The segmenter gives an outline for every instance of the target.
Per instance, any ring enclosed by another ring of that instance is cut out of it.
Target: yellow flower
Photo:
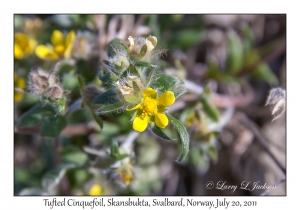
[[[90,188],[89,193],[90,196],[95,196],[102,195],[102,187],[100,185],[96,184],[95,184]]]
[[[26,34],[22,33],[16,33],[14,36],[14,42],[15,40],[14,47],[14,57],[17,59],[22,59],[26,56],[32,53],[36,45],[36,41],[34,39],[30,39]]]
[[[164,93],[158,98],[157,97],[157,91],[151,88],[147,88],[143,93],[143,102],[130,109],[125,109],[128,111],[137,110],[137,111],[134,116],[133,125],[133,129],[140,132],[143,132],[146,128],[149,122],[155,122],[156,125],[161,128],[165,128],[168,124],[168,120],[167,116],[163,113],[166,109],[166,107],[172,105],[175,101],[175,97],[173,92],[171,91],[167,91]]]
[[[15,88],[20,89],[25,88],[26,84],[24,78],[19,78],[15,72],[14,74],[14,88],[17,89]],[[23,92],[14,90],[14,101],[18,102],[22,100],[23,98],[23,94],[24,96]]]
[[[58,30],[54,30],[51,37],[51,41],[52,45],[38,45],[36,48],[35,52],[38,57],[45,60],[50,60],[55,61],[59,59],[62,56],[66,58],[70,58],[71,57],[71,53],[75,39],[75,35],[76,36],[74,31],[69,32],[65,38],[62,32]]]

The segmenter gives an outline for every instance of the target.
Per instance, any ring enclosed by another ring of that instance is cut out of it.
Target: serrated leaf
[[[41,128],[40,134],[42,135],[40,136],[53,137],[57,137],[60,133],[66,126],[67,124],[67,120],[62,116],[59,115],[54,117],[48,117],[50,118],[46,119]]]
[[[183,94],[189,91],[188,89],[184,87],[180,87],[180,88],[175,89],[177,90],[173,90],[175,98],[177,98]]]
[[[177,161],[179,162],[183,161],[186,157],[189,151],[189,136],[184,125],[179,121],[171,116],[167,114],[166,115],[169,120],[173,125],[179,134],[182,146],[182,148],[181,155],[178,157]]]
[[[179,85],[183,84],[183,81],[176,77],[163,74],[157,74],[159,75],[155,75],[153,79],[152,79],[150,83],[150,87],[151,87],[159,92],[159,95],[169,90],[171,90]]]
[[[207,96],[205,96],[201,95],[199,100],[202,104],[202,108],[205,114],[211,119],[216,122],[220,121],[219,120],[219,113],[218,109],[209,103]]]
[[[121,102],[121,98],[119,93],[118,90],[114,89],[109,89],[109,90],[99,95],[93,100],[93,104],[116,104]]]
[[[226,67],[226,71],[232,74],[236,73],[242,69],[243,61],[244,61],[243,46],[241,40],[238,36],[234,31],[230,31],[228,35],[228,48],[226,63],[227,63]]]
[[[44,105],[40,105],[40,104],[33,107],[22,115],[20,118],[19,125],[22,126],[35,126],[41,123],[46,119],[49,117],[54,116],[56,113],[52,106],[48,104]]]
[[[278,80],[276,76],[272,71],[269,66],[265,63],[260,65],[253,71],[253,72],[251,76],[256,79],[262,80],[267,82],[271,85],[277,84],[278,82]]]
[[[119,113],[123,112],[126,108],[127,106],[127,104],[123,103],[117,103],[119,104],[108,105],[104,106],[97,110],[97,114],[104,115],[106,114]]]
[[[171,140],[158,126],[154,125],[152,128],[152,131],[158,136],[166,140]]]

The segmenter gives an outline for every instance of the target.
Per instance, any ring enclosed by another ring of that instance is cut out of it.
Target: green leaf
[[[85,92],[84,90],[85,84],[84,80],[81,75],[77,75],[78,82],[80,90],[82,96],[84,96]]]
[[[115,159],[118,160],[125,159],[123,158],[128,157],[128,154],[120,154],[120,153],[117,141],[113,140],[111,143],[110,148],[110,156]]]
[[[118,90],[114,89],[109,89],[109,90],[99,95],[93,100],[93,104],[114,104],[119,103],[121,102],[120,93],[119,95]]]
[[[182,145],[182,149],[181,154],[177,160],[179,162],[183,161],[186,157],[189,151],[189,137],[185,127],[181,122],[171,116],[167,114],[166,115],[169,120],[173,125],[176,129],[180,136],[181,143]]]
[[[141,49],[140,53],[140,57],[143,58],[145,55],[147,51],[147,45],[144,45]]]
[[[159,67],[148,62],[142,61],[135,61],[134,65],[140,67],[151,67],[156,68]]]
[[[152,127],[152,131],[158,136],[162,138],[168,140],[172,140],[157,126],[155,125]]]
[[[97,114],[98,114],[102,115],[115,113],[118,114],[122,112],[126,109],[127,105],[128,104],[122,103],[117,103],[119,104],[108,105],[104,106],[97,110]]]
[[[189,91],[187,88],[183,87],[180,87],[175,90],[173,90],[175,97],[176,98],[177,98],[183,94]]]
[[[163,74],[158,74],[157,76],[156,74],[150,83],[150,87],[157,90],[159,93],[159,95],[169,90],[171,90],[179,85],[183,84],[182,80],[176,77]]]
[[[126,56],[128,48],[123,41],[116,39],[113,40],[108,44],[107,49],[108,55],[110,58],[115,56],[117,54],[125,54]]]
[[[102,130],[103,126],[103,122],[101,118],[102,117],[100,117],[97,115],[96,114],[92,109],[90,106],[87,106],[90,112],[94,119],[100,127]]]
[[[139,73],[135,67],[135,65],[134,67],[131,63],[128,69],[128,70],[123,72],[121,77],[126,77],[130,75],[131,76],[138,76],[136,77],[140,78],[140,74]]]
[[[104,85],[107,85],[111,83],[111,73],[109,72],[104,73],[104,71],[100,71],[98,74],[98,78],[102,81]]]
[[[226,71],[232,74],[239,72],[242,68],[243,62],[244,61],[243,46],[241,41],[237,34],[233,31],[230,31],[228,35],[228,43],[229,41],[227,56],[226,62],[227,61]]]
[[[186,48],[184,49],[191,47],[196,44],[204,40],[206,36],[206,32],[205,31],[193,30],[182,30],[177,32],[173,35],[172,41],[171,39],[170,44],[170,45],[174,47],[174,46],[178,46],[181,48]]]
[[[42,126],[40,131],[42,136],[53,137],[57,137],[60,133],[66,126],[67,124],[67,120],[62,116],[59,115],[55,117],[51,117],[46,120],[45,121]]]
[[[60,151],[60,152],[62,159],[62,161],[66,164],[70,164],[79,167],[87,164],[89,159],[87,155],[87,154],[75,147],[67,147]]]
[[[269,66],[265,63],[260,65],[259,65],[253,72],[251,76],[256,79],[265,81],[269,83],[271,85],[277,84],[278,82],[278,80],[276,76],[272,71]]]
[[[156,69],[154,68],[146,68],[142,71],[141,78],[142,80],[147,87],[150,82],[153,76]]]
[[[201,95],[199,100],[202,104],[202,108],[205,114],[211,119],[216,122],[218,122],[219,118],[219,113],[218,109],[210,104],[208,100],[207,96]]]
[[[208,154],[211,159],[215,161],[218,159],[218,153],[216,149],[216,148],[211,145],[208,147]]]
[[[35,126],[41,123],[46,119],[51,116],[54,116],[56,113],[54,109],[51,105],[48,104],[44,105],[40,105],[40,104],[33,107],[22,115],[20,118],[19,125],[22,126]]]

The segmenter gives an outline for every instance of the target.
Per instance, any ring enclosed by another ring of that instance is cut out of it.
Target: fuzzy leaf
[[[119,94],[116,89],[109,89],[109,90],[99,95],[93,100],[93,104],[115,104],[120,103],[121,99]]]
[[[179,85],[183,84],[182,80],[179,79],[179,78],[163,74],[158,74],[157,76],[156,74],[150,83],[150,87],[151,87],[156,90],[158,90],[159,94],[159,95],[169,90],[171,90],[178,86]]]
[[[177,131],[179,133],[182,146],[182,148],[181,155],[178,157],[177,162],[179,162],[183,161],[186,157],[189,151],[189,137],[185,127],[181,122],[171,116],[167,114],[166,115]]]
[[[152,67],[157,68],[157,66],[152,64],[148,62],[142,61],[135,61],[134,65],[140,67]]]
[[[154,125],[152,128],[152,131],[158,136],[166,140],[171,140],[158,126]]]
[[[22,126],[35,126],[41,123],[46,119],[49,117],[54,116],[56,113],[52,106],[48,104],[44,105],[44,106],[39,104],[33,107],[22,115],[20,118],[19,125]]]
[[[115,39],[113,40],[108,44],[107,49],[108,55],[110,58],[115,56],[117,54],[126,54],[128,49],[128,48],[121,40]]]
[[[189,91],[188,89],[184,87],[179,87],[181,88],[177,88],[177,89],[173,91],[175,96],[175,98],[177,98],[183,94]]]
[[[135,65],[134,67],[131,63],[127,71],[124,71],[121,77],[125,77],[129,75],[132,76],[136,76],[140,78],[140,74],[139,73],[135,67]]]
[[[100,127],[102,130],[103,126],[103,122],[101,118],[102,117],[100,117],[97,115],[96,114],[92,109],[90,106],[87,106],[94,119]]]
[[[55,117],[51,117],[46,120],[43,124],[40,131],[42,136],[53,137],[57,137],[60,133],[66,126],[67,124],[67,120],[62,116],[59,115]]]
[[[147,51],[147,45],[144,45],[141,49],[140,53],[140,57],[143,58],[145,55]]]
[[[210,104],[207,97],[202,95],[201,95],[199,100],[202,104],[202,108],[206,115],[211,119],[216,122],[218,122],[219,118],[219,113],[218,109]]]
[[[123,112],[126,108],[128,106],[124,103],[119,103],[117,104],[108,105],[101,107],[101,108],[97,110],[97,114],[104,115],[106,114],[119,113]]]

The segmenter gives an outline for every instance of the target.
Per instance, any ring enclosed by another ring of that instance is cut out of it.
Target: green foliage
[[[50,117],[44,121],[44,122],[41,128],[41,133],[40,131],[41,136],[51,137],[55,137],[59,135],[64,128],[65,128],[67,124],[67,120],[62,116],[58,115],[59,116]]]
[[[169,115],[167,115],[168,118],[173,125],[176,129],[180,136],[180,138],[182,146],[181,154],[178,158],[177,161],[179,162],[183,161],[186,157],[189,151],[189,136],[185,127],[182,123],[171,116]]]
[[[55,110],[54,109],[51,105],[48,104],[44,105],[39,104],[33,107],[22,115],[19,120],[19,125],[22,126],[35,126],[40,124],[44,122],[47,118],[52,117],[56,114]]]

